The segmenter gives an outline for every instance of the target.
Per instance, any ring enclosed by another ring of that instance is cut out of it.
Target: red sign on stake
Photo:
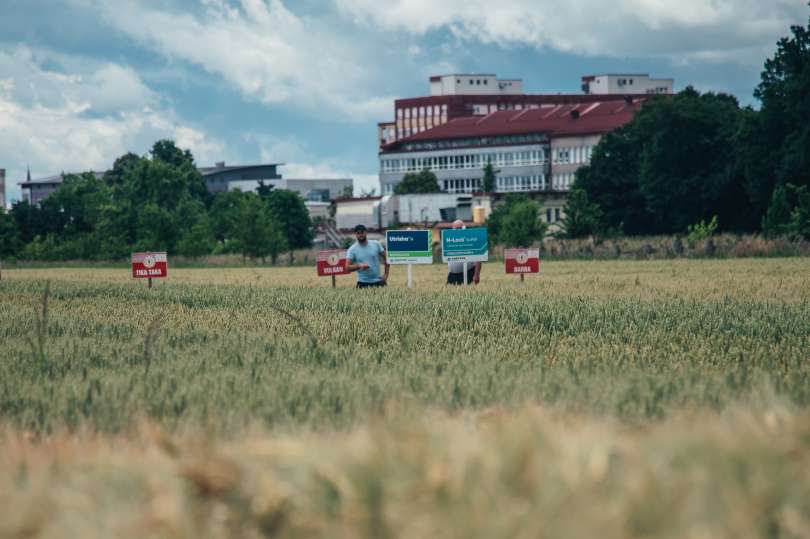
[[[511,274],[516,274],[539,273],[540,269],[539,249],[506,249],[504,252],[506,273]]]
[[[133,278],[163,278],[167,277],[167,252],[144,252],[142,253],[132,253],[131,257],[132,275]]]
[[[317,270],[318,276],[331,276],[348,274],[347,265],[347,250],[324,250],[317,253]]]

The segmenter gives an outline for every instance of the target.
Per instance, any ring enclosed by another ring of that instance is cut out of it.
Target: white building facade
[[[549,172],[550,145],[546,137],[538,135],[533,143],[516,144],[500,143],[496,140],[486,147],[452,148],[383,154],[380,158],[380,175],[382,194],[392,194],[395,187],[407,173],[413,173],[428,169],[436,175],[441,190],[448,193],[470,193],[483,191],[483,169],[489,162],[497,170],[495,192],[544,191],[550,189]]]
[[[585,94],[601,95],[630,94],[672,94],[674,87],[674,79],[668,78],[653,79],[647,74],[638,73],[634,74],[607,74],[582,76],[582,89]]]

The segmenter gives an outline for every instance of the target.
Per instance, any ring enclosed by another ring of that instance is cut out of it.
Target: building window
[[[555,221],[558,222],[561,220],[560,213],[560,208],[556,208],[554,209],[555,217]]]
[[[549,208],[547,208],[546,211],[546,217],[547,223],[551,223],[552,221],[552,210]]]

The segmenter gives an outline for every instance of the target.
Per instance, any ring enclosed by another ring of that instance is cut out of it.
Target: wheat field
[[[810,258],[773,259],[549,262],[522,283],[494,263],[486,264],[479,287],[446,288],[442,266],[414,267],[415,289],[405,288],[405,268],[393,267],[387,290],[353,290],[353,277],[339,277],[337,290],[310,267],[174,269],[150,291],[123,269],[60,268],[3,270],[0,286],[0,332],[3,342],[0,396],[0,537],[809,537],[810,506]]]

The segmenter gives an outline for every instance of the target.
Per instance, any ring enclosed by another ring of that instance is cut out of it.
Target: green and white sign
[[[386,232],[386,246],[388,263],[393,265],[398,264],[432,264],[433,260],[433,255],[431,241],[431,234],[429,230],[396,230]]]
[[[446,229],[442,231],[442,258],[444,262],[482,262],[488,260],[488,240],[486,228],[471,228],[469,229]]]

